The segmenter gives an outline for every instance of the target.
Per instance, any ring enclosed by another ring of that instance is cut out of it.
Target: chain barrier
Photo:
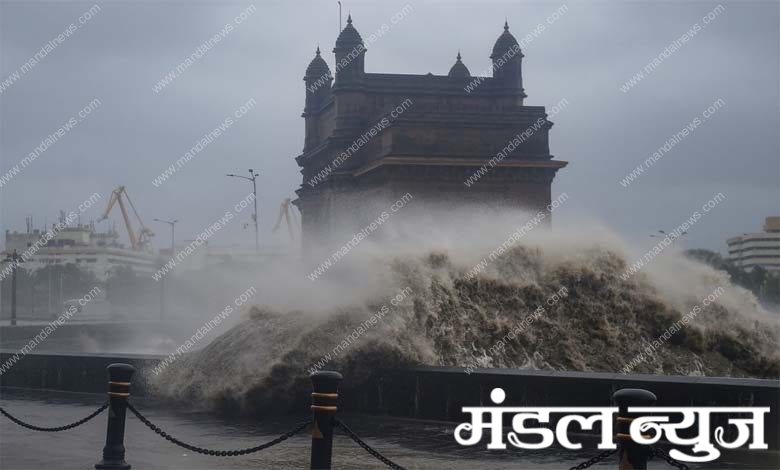
[[[47,432],[59,432],[75,428],[89,421],[97,416],[105,410],[109,406],[109,402],[106,402],[94,412],[83,419],[67,425],[55,427],[41,427],[32,425],[24,422],[8,413],[0,406],[0,414],[4,415],[13,422],[25,428],[36,431]]]
[[[260,451],[280,443],[299,433],[303,430],[312,422],[312,418],[308,418],[297,425],[296,427],[273,440],[255,447],[233,450],[213,450],[197,447],[183,442],[171,436],[152,423],[128,402],[127,407],[140,421],[157,434],[172,443],[193,452],[208,455],[221,457],[246,455]]]
[[[296,425],[293,429],[270,441],[255,447],[233,450],[213,450],[197,447],[183,442],[171,436],[152,423],[136,409],[131,403],[127,402],[127,408],[145,425],[154,432],[170,442],[188,450],[201,454],[221,457],[246,455],[260,451],[278,444],[303,431],[313,421],[310,417]],[[91,414],[82,419],[67,425],[55,427],[40,427],[26,423],[12,415],[0,406],[0,413],[13,422],[25,428],[36,431],[49,432],[59,432],[75,428],[95,418],[109,407],[108,401]],[[336,418],[335,426],[342,429],[345,434],[371,455],[389,467],[398,470],[405,470],[404,468],[388,459],[371,447],[344,423]],[[662,448],[650,447],[651,457],[657,456],[671,466],[681,470],[690,470],[687,465],[672,458]],[[584,470],[617,453],[619,449],[611,449],[601,453],[584,462],[570,468],[569,470]]]
[[[671,466],[675,467],[681,470],[689,470],[689,467],[685,464],[674,459],[666,453],[663,449],[655,447],[651,447],[651,455],[660,457],[662,459]]]
[[[681,470],[689,470],[689,467],[685,464],[676,460],[671,457],[662,449],[653,446],[650,450],[650,455],[659,457],[671,466],[672,466]],[[617,453],[618,449],[613,449],[605,451],[594,457],[569,469],[570,470],[584,470],[600,462],[608,457]]]
[[[404,468],[388,459],[372,448],[358,436],[345,424],[336,418],[336,427],[341,427],[347,435],[349,437],[361,447],[374,457],[383,463],[387,466],[396,470],[405,470]]]
[[[569,470],[581,470],[586,469],[617,453],[619,449],[610,449],[612,450],[607,450],[595,456],[588,460],[570,468]]]

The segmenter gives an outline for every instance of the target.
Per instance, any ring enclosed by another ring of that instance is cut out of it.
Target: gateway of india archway
[[[296,157],[304,179],[294,203],[301,212],[304,248],[315,240],[324,245],[337,245],[372,222],[387,208],[371,201],[395,201],[410,193],[417,208],[444,202],[451,204],[481,204],[489,208],[515,208],[548,213],[553,177],[567,162],[554,160],[549,150],[548,133],[552,125],[543,106],[526,106],[522,77],[522,52],[507,23],[491,50],[492,77],[473,77],[461,59],[460,53],[447,75],[369,73],[365,71],[366,48],[350,16],[333,49],[336,64],[334,75],[318,50],[305,72],[306,97],[304,110],[305,138],[303,152]]]

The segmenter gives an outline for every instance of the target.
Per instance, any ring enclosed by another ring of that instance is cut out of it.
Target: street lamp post
[[[668,234],[663,230],[657,230],[660,235],[654,234],[650,234],[649,237],[654,238],[665,238],[670,234]],[[684,236],[688,234],[687,230],[680,233],[679,237],[671,238],[673,247],[675,246],[676,239]]]
[[[171,228],[171,254],[173,257],[175,246],[175,225],[178,221],[178,219],[169,220],[165,220],[157,218],[152,219],[158,222],[169,224]]]
[[[19,265],[25,261],[18,255],[16,250],[14,249],[13,253],[6,256],[4,263],[12,263],[12,275],[11,298],[11,326],[16,326],[17,310],[17,274]]]
[[[160,321],[165,317],[166,303],[166,281],[164,275],[160,280],[160,306],[161,310],[160,315]],[[169,224],[171,228],[171,258],[173,258],[175,250],[175,225],[178,221],[178,219],[166,220],[155,218],[152,220],[159,222]]]
[[[258,219],[257,204],[256,183],[256,179],[259,173],[250,168],[248,171],[250,175],[250,177],[243,176],[234,174],[228,174],[225,176],[232,177],[241,178],[252,182],[253,186],[254,208],[254,212],[253,216],[254,220],[255,236],[255,242],[256,252],[259,252],[259,242]]]
[[[167,281],[165,276],[163,276],[159,279],[160,285],[160,321],[162,321],[166,315],[166,285]],[[162,258],[159,258],[160,269],[162,269],[163,263]],[[173,259],[173,254],[170,258]]]

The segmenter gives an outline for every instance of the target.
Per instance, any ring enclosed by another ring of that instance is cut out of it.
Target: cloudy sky
[[[152,218],[178,217],[177,236],[192,239],[247,195],[252,185],[225,177],[224,173],[259,169],[261,223],[265,242],[280,202],[302,183],[294,157],[302,150],[304,85],[301,79],[318,43],[333,69],[332,49],[340,27],[336,1],[256,1],[248,2],[212,1],[102,2],[86,22],[83,15],[96,3],[2,1],[0,8],[1,35],[0,82],[9,78],[47,44],[73,24],[76,31],[0,93],[2,124],[0,177],[73,117],[78,124],[0,188],[0,229],[23,230],[26,214],[51,223],[60,209],[71,211],[96,191],[105,199],[81,219],[98,218],[112,188],[124,183],[143,217],[158,233],[157,246],[167,244],[167,228],[153,223]],[[723,250],[726,237],[759,229],[765,216],[780,213],[780,115],[780,12],[777,2],[632,2],[433,1],[344,1],[344,16],[351,10],[355,26],[364,38],[387,24],[390,31],[367,48],[367,72],[447,74],[459,49],[473,76],[488,69],[490,51],[506,17],[518,40],[542,23],[546,29],[524,48],[524,84],[530,105],[552,106],[565,98],[570,104],[552,119],[551,149],[556,158],[571,162],[555,179],[553,194],[566,192],[571,199],[554,214],[557,220],[585,216],[614,228],[628,239],[646,238],[652,230],[675,228],[720,192],[726,198],[691,229],[688,245]],[[151,182],[201,139],[252,98],[259,104],[158,188]],[[620,181],[698,116],[703,123],[627,188]],[[697,23],[702,30],[626,93],[621,86]],[[152,87],[228,24],[234,29],[159,93]],[[253,235],[239,224],[230,224],[212,238],[210,243],[252,243]],[[724,106],[705,120],[701,112],[720,99]],[[82,119],[77,113],[97,98],[101,104]],[[395,25],[389,20],[407,4],[410,12]],[[702,19],[720,4],[724,8],[707,26]],[[238,25],[234,19],[254,4],[257,10]],[[547,18],[564,4],[569,9],[550,25]]]

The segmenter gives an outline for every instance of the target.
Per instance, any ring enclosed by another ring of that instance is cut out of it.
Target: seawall
[[[345,388],[341,396],[341,409],[350,412],[386,415],[396,417],[457,422],[465,422],[470,419],[460,410],[465,406],[492,406],[489,395],[493,388],[499,387],[505,390],[507,398],[503,406],[549,407],[554,406],[612,406],[611,395],[620,388],[642,388],[652,391],[658,398],[657,406],[771,407],[765,421],[766,441],[772,449],[780,449],[780,381],[755,379],[612,374],[608,373],[541,371],[505,369],[478,369],[468,375],[462,368],[442,367],[418,367],[402,370],[380,370],[358,388]],[[133,381],[131,393],[135,396],[150,396],[148,380],[151,368],[158,365],[163,356],[141,355],[77,354],[39,353],[33,352],[23,357],[0,376],[0,386],[33,389],[93,393],[105,393],[107,385],[106,367],[113,362],[131,363],[140,372]],[[734,426],[727,426],[725,414],[711,414],[712,427],[726,426],[728,440],[733,440]],[[19,351],[0,350],[0,365]]]

